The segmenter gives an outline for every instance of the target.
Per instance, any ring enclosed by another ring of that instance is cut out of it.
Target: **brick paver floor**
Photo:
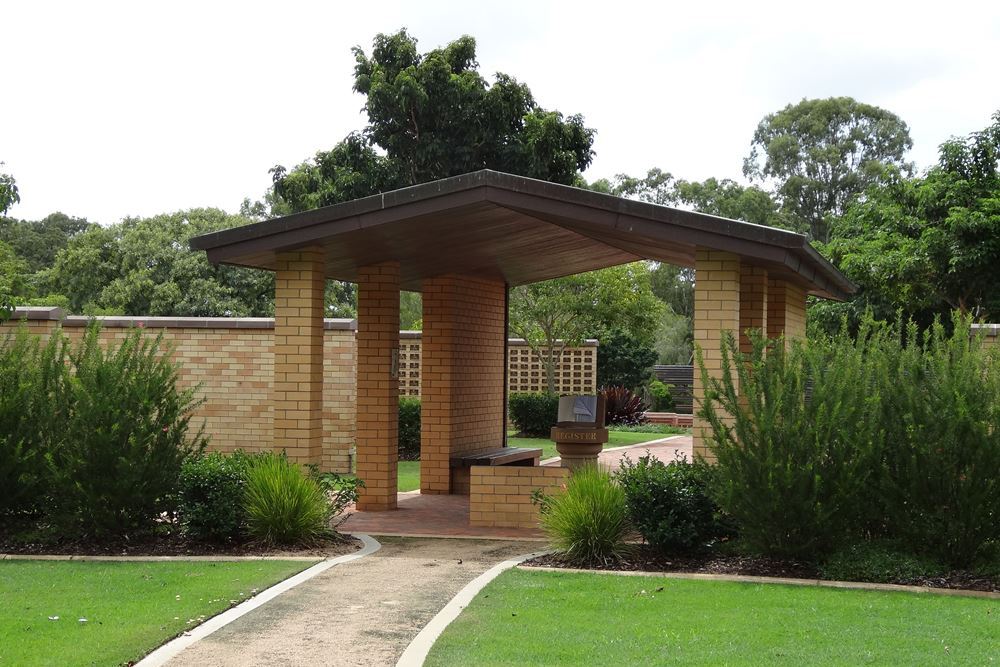
[[[493,539],[505,539],[537,540],[543,537],[540,530],[474,527],[469,525],[469,497],[457,495],[422,495],[416,492],[398,494],[398,509],[393,511],[365,512],[349,509],[347,518],[337,528],[342,532],[354,532],[374,535],[471,537]],[[678,436],[662,440],[608,450],[601,453],[599,462],[616,470],[622,458],[627,456],[636,461],[648,451],[659,459],[669,462],[679,455],[691,458],[692,446],[692,436]],[[558,459],[545,461],[542,465],[559,465]]]

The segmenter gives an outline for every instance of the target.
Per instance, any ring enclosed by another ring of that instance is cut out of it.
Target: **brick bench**
[[[530,467],[539,465],[542,449],[538,449],[511,447],[506,447],[488,451],[450,458],[451,480],[451,490],[452,494],[470,495],[470,467],[475,466],[515,466]]]

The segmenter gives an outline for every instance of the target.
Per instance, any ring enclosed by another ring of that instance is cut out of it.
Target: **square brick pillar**
[[[325,255],[322,248],[315,247],[278,253],[275,281],[274,376],[272,399],[273,405],[273,447],[275,451],[286,451],[290,460],[300,463],[321,464],[323,437],[323,372]]]
[[[397,262],[387,262],[358,269],[357,362],[357,413],[356,424],[357,476],[365,482],[357,504],[358,510],[375,511],[396,509],[397,503],[398,426],[398,364],[400,313],[400,268]]]
[[[722,373],[721,342],[723,330],[737,335],[740,330],[741,264],[739,256],[731,253],[698,248],[696,252],[694,322],[694,342],[701,350],[706,370],[711,377],[720,377]],[[710,434],[706,432],[710,427],[706,421],[696,416],[693,421],[693,453],[713,461],[707,445]],[[704,400],[705,390],[702,382],[700,368],[696,365],[694,372],[694,412],[698,412],[700,402]]]
[[[423,280],[423,319],[421,373],[421,494],[444,494],[468,491],[468,479],[451,478],[450,457],[491,450],[503,447],[505,426],[504,397],[506,287],[503,282],[453,275],[447,275]]]
[[[747,334],[747,329],[759,330],[766,335],[767,330],[768,277],[767,270],[761,267],[742,263],[741,267],[740,284],[740,309],[739,342],[741,352],[748,354],[752,351],[752,344],[750,338]]]
[[[772,278],[768,282],[767,319],[767,334],[768,338],[776,339],[785,336],[786,344],[794,339],[806,338],[806,310],[807,296],[805,288],[782,279]]]

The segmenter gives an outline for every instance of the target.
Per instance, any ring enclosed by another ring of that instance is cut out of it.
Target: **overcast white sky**
[[[741,162],[759,118],[801,98],[847,95],[897,112],[910,126],[915,145],[911,157],[921,168],[931,164],[943,139],[984,128],[1000,104],[1000,2],[904,2],[608,2],[391,2],[129,2],[12,0],[4,3],[0,37],[3,99],[0,103],[0,159],[19,184],[22,200],[8,215],[34,220],[56,210],[104,223],[198,206],[237,210],[244,196],[259,198],[269,184],[268,168],[279,163],[290,167],[363,126],[362,98],[352,93],[353,44],[369,50],[374,34],[407,27],[423,52],[467,33],[477,38],[480,69],[489,80],[499,70],[528,84],[541,106],[584,115],[589,126],[597,129],[596,159],[585,175],[590,180],[622,172],[638,174],[655,165],[685,179],[741,178]]]

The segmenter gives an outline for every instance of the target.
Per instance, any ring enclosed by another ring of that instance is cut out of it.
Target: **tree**
[[[248,220],[213,209],[193,209],[187,211],[141,219],[131,218],[111,227],[93,227],[71,239],[66,248],[58,254],[53,272],[53,282],[58,291],[66,295],[74,312],[111,313],[134,315],[216,316],[267,316],[273,311],[273,274],[266,271],[221,265],[211,266],[203,253],[191,252],[187,241],[193,236],[246,224]]]
[[[85,219],[68,216],[60,212],[56,212],[39,221],[18,220],[11,218],[0,218],[0,240],[9,244],[19,256],[28,263],[28,270],[33,273],[52,266],[58,251],[65,247],[71,238],[89,228],[91,224]]]
[[[9,245],[0,240],[0,323],[10,318],[15,306],[21,301],[26,288],[27,263],[15,253]]]
[[[807,226],[812,239],[824,242],[829,241],[829,216],[842,215],[851,199],[872,186],[886,182],[899,173],[910,175],[914,167],[903,158],[912,145],[907,125],[896,115],[878,107],[861,103],[849,97],[823,99],[807,99],[764,117],[758,125],[751,143],[751,152],[744,162],[743,174],[752,180],[771,181],[784,210]]]
[[[921,178],[902,178],[870,188],[865,198],[854,203],[835,227],[834,240],[823,250],[861,288],[859,296],[850,305],[820,309],[834,313],[853,312],[869,308],[882,318],[891,318],[897,309],[925,324],[935,315],[953,309],[985,319],[1000,319],[1000,283],[996,279],[996,267],[1000,265],[1000,110],[990,126],[963,139],[950,139],[940,147],[938,163]]]
[[[5,214],[12,206],[20,201],[20,196],[14,177],[5,173],[0,173],[0,215]],[[5,163],[0,162],[0,167]]]
[[[586,127],[580,115],[567,116],[539,107],[527,86],[504,74],[498,74],[492,86],[478,73],[475,39],[466,35],[441,48],[419,55],[416,40],[404,31],[376,36],[370,58],[360,47],[355,47],[354,91],[366,96],[367,127],[351,134],[333,148],[290,170],[278,165],[271,170],[277,202],[296,212],[486,168],[567,184],[576,183],[580,172],[591,163],[594,131]]]
[[[663,307],[650,288],[649,266],[643,261],[513,288],[510,297],[510,331],[523,339],[540,358],[545,369],[548,390],[554,391],[554,368],[566,347],[578,344],[587,336],[595,336],[604,341],[609,341],[616,335],[626,334],[641,345],[648,346],[652,344]]]

